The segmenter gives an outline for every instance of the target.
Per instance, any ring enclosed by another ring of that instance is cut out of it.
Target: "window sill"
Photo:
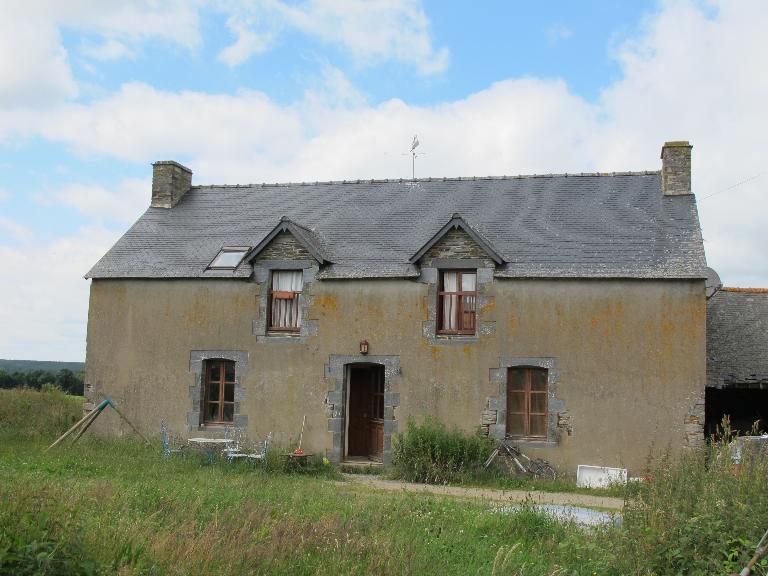
[[[555,448],[559,444],[555,441],[544,439],[520,438],[508,438],[516,445],[523,449],[538,449]]]
[[[197,430],[200,431],[218,431],[226,429],[234,426],[234,422],[223,422],[219,423],[214,423],[202,424],[198,425]]]
[[[434,342],[437,344],[467,344],[480,342],[477,334],[438,334],[434,337]]]

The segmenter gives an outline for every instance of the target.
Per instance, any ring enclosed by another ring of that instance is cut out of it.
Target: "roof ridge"
[[[284,182],[240,184],[204,184],[192,185],[192,189],[209,188],[243,188],[266,187],[308,186],[321,185],[368,184],[437,182],[460,181],[497,181],[540,178],[596,177],[639,176],[660,175],[660,170],[653,171],[591,172],[571,173],[528,174],[514,175],[458,177],[428,177],[413,179],[404,178],[396,179],[360,179],[305,182]]]
[[[720,291],[739,293],[749,293],[768,294],[768,288],[762,288],[740,287],[722,287]]]

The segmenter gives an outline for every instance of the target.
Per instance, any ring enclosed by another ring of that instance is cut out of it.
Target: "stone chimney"
[[[691,194],[691,151],[692,147],[688,141],[671,141],[664,144],[661,151],[662,167],[662,190],[664,195],[670,196]]]
[[[191,187],[192,171],[188,168],[174,161],[158,161],[153,164],[152,193],[151,206],[159,208],[172,208],[180,201],[183,196]]]

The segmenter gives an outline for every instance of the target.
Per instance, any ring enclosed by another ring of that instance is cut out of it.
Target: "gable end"
[[[504,260],[495,249],[459,216],[455,214],[452,219],[419,250],[410,260],[411,264],[422,260],[425,264],[435,259],[449,258],[454,259],[470,259],[489,260],[496,264],[502,264]]]
[[[297,241],[295,237],[288,232],[283,231],[273,238],[269,243],[253,260],[311,260],[314,258],[309,251]]]
[[[322,255],[318,241],[313,232],[284,217],[283,216],[278,224],[251,252],[243,261],[251,263],[256,259],[275,260],[315,260],[321,265],[330,261]]]

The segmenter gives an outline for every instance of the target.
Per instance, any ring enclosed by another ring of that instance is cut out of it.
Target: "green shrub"
[[[409,421],[405,432],[396,436],[393,441],[392,462],[394,475],[405,480],[439,484],[464,481],[473,476],[488,456],[492,448],[492,443],[486,438],[476,435],[467,435],[457,429],[448,430],[443,423],[427,417],[422,424],[418,425],[413,421]]]

